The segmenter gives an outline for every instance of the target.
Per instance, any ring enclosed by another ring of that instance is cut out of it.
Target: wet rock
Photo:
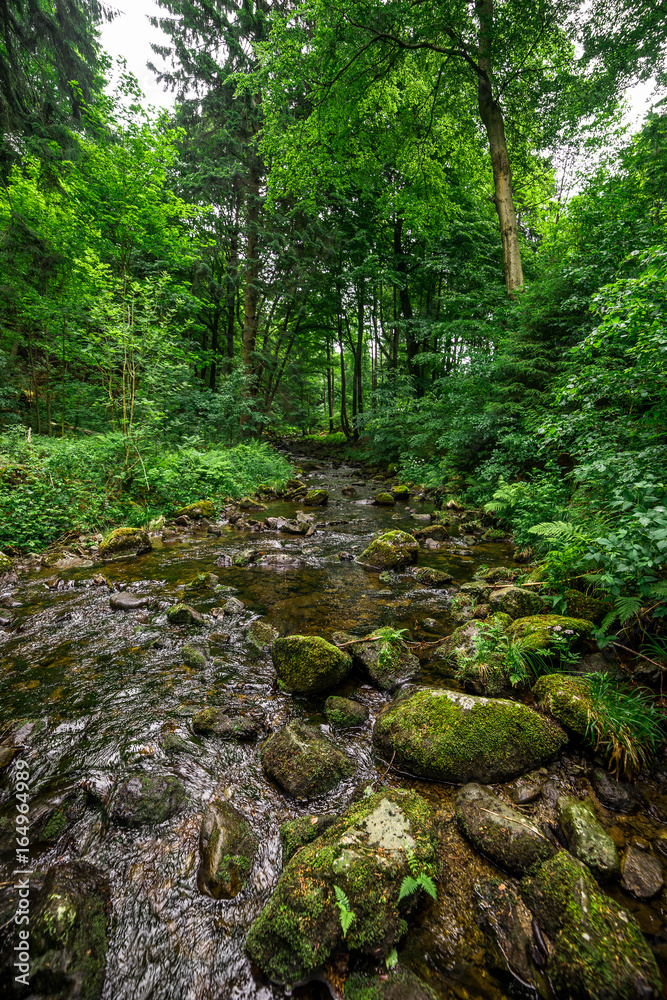
[[[239,509],[246,511],[262,511],[267,509],[265,505],[249,497],[244,497],[239,502]]]
[[[391,489],[391,493],[396,500],[403,501],[408,501],[411,495],[411,491],[409,487],[405,485],[397,485]]]
[[[510,675],[510,666],[504,653],[501,641],[508,625],[511,621],[508,616],[498,613],[481,622],[475,619],[459,627],[443,643],[433,655],[434,665],[440,669],[442,663],[444,676],[453,674],[461,685],[479,695],[498,697],[506,696],[523,686],[521,679]]]
[[[190,518],[185,515],[181,515],[174,519],[174,524],[179,527],[186,528],[190,526],[191,522]]]
[[[308,491],[303,499],[303,504],[306,506],[325,506],[328,502],[329,495],[327,490],[316,489]]]
[[[519,619],[534,615],[538,615],[545,611],[546,605],[542,598],[532,590],[517,587],[512,585],[495,590],[491,594],[489,600],[494,610],[508,614],[513,619]]]
[[[372,976],[356,973],[350,976],[345,985],[344,1000],[436,1000],[436,995],[429,986],[407,969],[399,968],[381,976]]]
[[[307,523],[301,522],[295,520],[293,521],[283,521],[280,526],[280,531],[287,534],[304,536],[309,533],[310,527]]]
[[[562,829],[565,834],[570,852],[587,866],[598,882],[605,882],[617,877],[619,873],[619,858],[615,844],[598,821],[589,803],[562,796],[557,800],[557,816]]]
[[[81,787],[75,786],[37,796],[30,803],[30,839],[31,847],[56,844],[84,814],[86,807],[86,794]],[[4,807],[0,813],[0,852],[13,851],[16,846],[16,804],[12,802],[9,807]]]
[[[246,634],[246,638],[249,644],[258,652],[267,652],[274,640],[279,637],[279,633],[277,629],[266,621],[256,620],[250,624]]]
[[[264,719],[262,714],[256,710],[240,711],[231,706],[217,707],[206,707],[196,714],[192,720],[193,731],[197,734],[215,736],[223,740],[238,742],[246,742],[256,740],[261,732]]]
[[[118,786],[112,799],[109,811],[112,820],[119,824],[130,826],[156,825],[170,818],[183,808],[186,798],[185,789],[179,780],[172,776],[141,772],[133,775]]]
[[[98,555],[103,559],[112,559],[118,557],[130,555],[137,555],[151,551],[152,547],[147,530],[141,529],[124,527],[113,530],[109,535],[99,546]]]
[[[613,602],[601,600],[571,589],[566,589],[565,594],[567,602],[567,614],[576,618],[588,620],[599,626],[604,618],[613,608]]]
[[[146,597],[139,597],[133,594],[126,592],[112,594],[109,603],[112,610],[129,611],[145,608],[150,605],[150,598]]]
[[[246,819],[226,800],[216,797],[208,806],[203,817],[199,840],[200,862],[197,877],[197,884],[199,891],[216,899],[231,899],[238,895],[245,885],[258,849],[258,842]]]
[[[515,620],[509,631],[513,638],[522,639],[533,648],[537,650],[548,650],[556,638],[567,637],[572,645],[578,640],[590,636],[593,630],[592,622],[558,615],[545,615],[539,614]]]
[[[479,574],[485,581],[494,584],[505,581],[509,582],[515,580],[518,570],[503,566],[498,567],[493,567]]]
[[[338,553],[338,557],[339,561],[353,561],[354,557],[353,554],[347,551],[342,551]]]
[[[428,567],[421,567],[416,570],[414,575],[416,582],[424,586],[437,588],[446,586],[452,583],[454,578],[451,575],[439,570]]]
[[[366,707],[355,701],[341,697],[331,696],[326,699],[324,711],[329,723],[336,728],[345,728],[362,726],[367,721],[369,713]]]
[[[421,529],[417,529],[414,534],[416,538],[425,542],[434,541],[444,541],[449,537],[446,528],[442,525],[437,524]]]
[[[376,495],[373,502],[375,505],[382,506],[391,507],[395,506],[395,498],[389,493],[383,492]]]
[[[296,799],[305,800],[330,790],[342,780],[351,776],[356,768],[354,762],[319,731],[298,721],[294,721],[272,735],[261,747],[260,758],[265,774]]]
[[[4,553],[5,552],[0,552],[0,573],[4,574],[10,572],[12,569],[13,564],[11,558]]]
[[[567,729],[584,738],[588,729],[590,703],[590,691],[588,683],[585,678],[555,674],[540,677],[532,690],[538,708],[550,715]]]
[[[507,700],[482,698],[449,690],[432,688],[407,690],[383,709],[376,722],[373,733],[373,745],[387,762],[393,759],[397,768],[419,776],[454,783],[477,781],[484,783],[501,782],[521,775],[552,759],[568,740],[559,726],[523,704]]]
[[[353,486],[347,486],[342,488],[341,493],[343,496],[350,497],[355,497],[357,494],[357,489]]]
[[[456,816],[459,828],[476,849],[488,857],[501,868],[515,875],[523,875],[555,854],[556,849],[535,824],[522,814],[478,784],[467,784],[456,796]]]
[[[348,674],[352,667],[352,659],[350,655],[320,637],[295,635],[276,639],[271,646],[271,655],[277,672],[279,687],[290,693],[318,693],[337,684]]]
[[[412,513],[412,519],[419,524],[423,524],[427,525],[431,524],[432,520],[432,516],[430,514],[426,514]]]
[[[199,573],[195,579],[186,585],[185,590],[186,593],[205,593],[208,591],[215,590],[220,581],[218,576],[212,573]]]
[[[159,740],[159,745],[164,752],[169,755],[176,755],[191,750],[191,745],[186,738],[174,731],[166,731],[161,736]]]
[[[49,869],[42,887],[30,903],[29,944],[29,995],[36,1000],[70,1000],[77,998],[96,1000],[101,996],[104,983],[108,943],[107,939],[110,911],[110,887],[107,879],[98,869],[85,862],[75,861],[56,865]],[[0,960],[0,993],[6,997],[26,997],[28,993],[14,978],[21,972],[13,965],[17,955],[13,947],[21,941],[18,928],[11,937],[10,947]]]
[[[591,774],[591,782],[598,798],[606,807],[616,811],[630,813],[636,810],[639,804],[637,795],[627,783],[619,781],[600,768],[595,768]]]
[[[170,625],[199,625],[203,624],[204,620],[202,615],[189,605],[182,603],[178,603],[167,610],[167,619]]]
[[[208,647],[198,648],[189,644],[184,646],[181,651],[182,658],[185,664],[196,669],[202,669],[206,667],[209,659],[209,651]]]
[[[350,806],[322,836],[296,853],[288,863],[269,902],[250,929],[245,948],[250,957],[273,981],[289,984],[317,973],[336,950],[382,961],[407,931],[409,918],[424,904],[424,893],[416,892],[397,903],[402,880],[411,874],[408,851],[419,871],[432,877],[437,875],[433,818],[429,804],[414,792],[395,790],[374,794]],[[354,917],[344,938],[334,886],[345,894]]]
[[[299,568],[304,565],[304,561],[298,556],[287,553],[272,553],[262,557],[258,564],[260,565],[279,570],[291,570]]]
[[[639,899],[647,900],[653,898],[662,889],[664,882],[662,866],[657,858],[631,845],[624,854],[621,865],[622,876],[620,885]]]
[[[232,565],[232,557],[226,553],[221,553],[216,560],[216,566],[222,568],[230,568]]]
[[[518,779],[506,788],[512,802],[518,805],[525,805],[534,802],[541,797],[544,781],[527,776]]]
[[[14,758],[20,751],[20,747],[8,746],[0,746],[0,772],[5,770],[10,764]]]
[[[280,827],[280,832],[283,854],[283,864],[287,863],[300,848],[317,839],[337,820],[337,816],[323,816],[309,815],[286,822]]]
[[[185,506],[179,509],[176,513],[176,517],[185,517],[189,519],[197,520],[203,518],[213,518],[216,514],[216,508],[214,502],[203,500]]]
[[[656,1000],[661,996],[661,983],[655,960],[634,918],[625,910],[599,890],[593,878],[582,863],[561,850],[553,859],[543,863],[534,875],[523,879],[521,886],[522,898],[535,917],[541,932],[547,942],[546,971],[557,995],[578,1000]]]
[[[225,613],[233,617],[242,614],[245,610],[245,606],[242,601],[234,597],[229,597],[221,603],[221,607],[223,608]]]
[[[538,950],[534,934],[532,914],[521,899],[517,888],[507,879],[492,878],[475,886],[475,894],[480,923],[497,945],[497,954],[487,954],[487,961],[502,971],[508,971],[522,983],[535,990],[538,996],[546,998],[551,995],[545,980],[536,967],[533,956]]]
[[[373,570],[396,569],[401,568],[417,561],[419,549],[419,545],[416,539],[411,535],[399,530],[394,530],[385,533],[374,539],[356,561],[365,568]]]
[[[244,568],[251,564],[256,558],[259,553],[257,549],[246,549],[234,556],[233,561],[233,565],[242,568]]]
[[[388,642],[381,639],[372,640],[374,633],[361,641],[353,641],[353,644],[346,647],[356,665],[366,672],[374,684],[381,689],[392,692],[404,684],[417,678],[420,668],[419,660],[410,651],[406,643],[399,639]],[[335,632],[332,637],[338,646],[356,639],[357,638],[345,632]]]

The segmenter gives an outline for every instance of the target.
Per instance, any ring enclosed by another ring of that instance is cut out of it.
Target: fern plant
[[[405,898],[409,897],[421,889],[427,893],[432,899],[437,900],[437,888],[434,880],[421,869],[421,866],[413,851],[408,850],[406,853],[409,866],[412,874],[405,877],[402,881],[399,893],[398,902],[401,902]]]
[[[336,905],[339,911],[340,922],[343,932],[343,937],[346,938],[349,929],[356,918],[355,913],[351,910],[349,899],[345,893],[339,886],[335,885],[334,890],[336,898]]]

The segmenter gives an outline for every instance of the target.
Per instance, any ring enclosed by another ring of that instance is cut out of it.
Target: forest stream
[[[295,817],[340,813],[360,788],[414,788],[435,807],[441,832],[440,852],[446,866],[435,902],[423,906],[398,948],[401,965],[416,972],[438,998],[494,1000],[539,995],[506,969],[501,950],[482,927],[472,900],[472,883],[502,873],[474,853],[451,823],[456,786],[413,779],[396,772],[372,750],[373,721],[391,698],[355,669],[337,688],[317,696],[292,696],[279,690],[270,653],[249,641],[248,627],[261,620],[282,635],[301,634],[330,638],[339,630],[362,636],[382,625],[409,630],[411,640],[432,643],[454,629],[449,610],[456,586],[424,587],[407,572],[381,577],[353,562],[379,530],[415,529],[434,506],[414,499],[385,508],[371,503],[378,486],[353,467],[303,463],[302,478],[309,487],[329,490],[328,505],[314,509],[277,501],[248,518],[314,516],[315,531],[306,535],[238,529],[223,517],[210,528],[192,524],[154,536],[152,553],[103,563],[78,558],[23,574],[1,591],[0,729],[12,732],[29,767],[32,816],[64,802],[68,819],[63,834],[31,845],[31,893],[36,894],[50,865],[76,860],[91,863],[110,880],[112,906],[103,1000],[267,1000],[288,995],[309,1000],[337,995],[336,976],[286,988],[271,984],[251,963],[244,950],[247,933],[269,899],[283,868],[280,826]],[[195,733],[190,722],[197,711],[231,700],[251,707],[263,719],[264,738],[295,718],[319,728],[354,759],[355,772],[325,795],[298,803],[266,778],[259,761],[259,742],[234,743]],[[596,800],[590,782],[592,757],[569,752],[533,776],[542,794],[521,808],[538,820],[557,794],[591,795],[601,822],[619,849],[634,844],[667,861],[667,773],[657,772],[632,786],[640,809],[616,813]],[[203,812],[214,794],[231,801],[250,825],[259,845],[246,885],[234,899],[214,899],[198,890],[199,838]],[[162,823],[131,827],[116,823],[107,808],[115,786],[135,772],[176,777],[186,792],[178,811]],[[512,566],[512,547],[505,542],[466,544],[453,528],[444,540],[420,549],[418,564],[451,573],[457,586],[470,580],[479,566]],[[640,901],[615,882],[606,891],[636,917],[665,977],[667,966],[664,889],[651,900]],[[368,720],[358,728],[333,731],[323,712],[330,693],[353,698],[368,710]],[[188,593],[184,599],[204,617],[199,624],[170,625],[166,614],[199,574],[215,573],[224,589]],[[0,901],[1,935],[12,911],[13,831],[1,826],[3,897]],[[12,766],[5,768],[0,785],[0,811],[12,807]],[[122,592],[147,601],[133,610],[114,610],[109,599]],[[205,663],[186,665],[181,652],[188,643],[204,652]],[[419,683],[456,686],[432,675],[423,657]],[[217,609],[231,595],[243,604],[220,613]],[[247,566],[232,563],[243,552]]]

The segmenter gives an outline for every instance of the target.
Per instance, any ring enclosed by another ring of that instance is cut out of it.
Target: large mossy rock
[[[572,645],[578,640],[588,637],[592,634],[594,627],[591,621],[564,616],[538,614],[515,620],[509,631],[513,638],[524,640],[534,649],[547,651],[557,638],[567,638]]]
[[[29,924],[17,925],[10,937],[10,947],[0,960],[0,994],[4,997],[30,997],[34,1000],[98,1000],[103,991],[108,945],[107,938],[110,909],[110,887],[107,879],[99,870],[85,862],[76,861],[56,865],[48,871],[42,888],[29,901]],[[14,979],[23,972],[13,965],[20,954],[12,949],[21,942],[19,931],[29,927],[29,990]]]
[[[480,785],[472,783],[462,787],[456,798],[456,817],[460,829],[474,847],[501,868],[515,875],[524,875],[555,854],[556,849],[539,828],[520,812]]]
[[[167,610],[167,621],[172,625],[200,625],[204,623],[203,616],[190,605],[183,603],[178,603]]]
[[[395,500],[394,496],[390,493],[385,492],[381,492],[375,496],[374,501],[373,501],[375,505],[382,506],[391,507],[395,506]]]
[[[421,567],[415,570],[414,575],[415,581],[423,586],[434,588],[441,588],[453,583],[454,579],[451,575],[443,571],[429,567]]]
[[[411,874],[409,858],[419,871],[433,878],[437,876],[435,831],[431,806],[413,791],[393,790],[374,794],[350,806],[323,835],[297,852],[287,865],[270,900],[250,930],[246,945],[247,954],[273,982],[293,983],[311,976],[322,968],[332,954],[346,949],[352,954],[370,957],[375,961],[384,959],[407,931],[409,917],[425,902],[422,892],[415,892],[399,903],[398,898],[403,879]],[[344,938],[334,886],[345,892],[354,919]]]
[[[602,827],[589,803],[561,795],[557,802],[557,814],[560,825],[565,834],[570,852],[587,866],[598,882],[604,882],[618,877],[620,873],[620,862],[617,849],[612,839]]]
[[[197,878],[199,891],[217,899],[232,899],[241,891],[247,879],[258,848],[258,842],[247,821],[228,801],[216,797],[208,806],[202,821],[199,844],[200,862]]]
[[[306,506],[322,506],[327,505],[329,496],[328,491],[320,489],[315,489],[307,492],[303,500],[303,504]]]
[[[184,786],[175,776],[142,772],[130,776],[118,786],[112,799],[109,811],[111,818],[118,824],[129,826],[148,826],[153,827],[172,817],[183,808],[186,798]]]
[[[260,758],[265,774],[296,799],[303,800],[311,798],[330,790],[342,780],[354,774],[355,765],[351,758],[323,735],[320,731],[299,721],[293,721],[271,736],[261,747]]]
[[[113,530],[110,534],[100,545],[98,552],[100,558],[109,559],[131,555],[137,555],[151,551],[152,547],[147,530],[135,528],[123,527]]]
[[[500,646],[500,639],[512,620],[506,614],[498,613],[483,622],[475,620],[469,621],[455,630],[436,651],[432,658],[433,666],[444,676],[455,676],[461,685],[479,695],[487,695],[491,697],[501,697],[510,694],[514,687],[510,674],[510,668]],[[489,638],[495,633],[499,638],[494,642]],[[482,647],[488,647],[482,655]]]
[[[373,683],[382,690],[393,692],[399,687],[418,678],[420,665],[418,658],[412,654],[406,643],[399,639],[388,641],[373,638],[373,633],[358,642],[350,633],[337,632],[332,636],[337,645],[352,642],[347,648],[357,666],[367,673]]]
[[[567,603],[567,614],[576,618],[587,620],[599,626],[604,618],[613,608],[613,602],[596,598],[572,589],[565,589],[565,596]]]
[[[356,561],[365,568],[379,571],[387,569],[398,569],[417,562],[419,550],[419,543],[415,537],[400,530],[393,530],[384,533],[374,539]]]
[[[587,733],[591,704],[589,683],[585,677],[577,677],[559,674],[551,674],[541,677],[533,687],[533,693],[537,706],[568,730],[583,738]]]
[[[518,619],[543,613],[546,609],[546,605],[542,598],[531,589],[510,585],[493,591],[490,595],[489,602],[494,611],[498,611],[507,614],[513,619]]]
[[[598,889],[596,882],[583,864],[565,852],[559,852],[555,857],[541,865],[533,876],[523,879],[521,888],[523,899],[534,915],[542,933],[549,942],[546,964],[546,971],[557,996],[574,1000],[655,1000],[662,996],[661,982],[655,960],[634,918],[625,910]]]
[[[552,759],[568,740],[560,727],[525,705],[507,700],[482,698],[449,690],[425,688],[401,694],[380,713],[374,727],[373,742],[376,749],[387,762],[393,759],[397,768],[418,776],[454,783],[480,782],[485,783],[506,781],[532,770]]]
[[[274,640],[271,646],[271,654],[277,673],[279,686],[288,693],[313,694],[321,692],[339,683],[343,680],[352,668],[352,659],[350,655],[320,637],[295,635]]]
[[[176,517],[184,516],[194,520],[198,520],[204,518],[211,518],[216,516],[216,509],[215,505],[212,501],[202,500],[180,508],[176,513]]]

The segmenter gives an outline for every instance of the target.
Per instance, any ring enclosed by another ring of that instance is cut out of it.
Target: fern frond
[[[642,601],[640,597],[626,596],[621,595],[615,599],[615,611],[622,623],[624,623],[639,611],[642,605]]]
[[[419,885],[432,899],[437,900],[437,888],[433,879],[429,876],[421,872],[417,880]]]
[[[346,910],[350,910],[350,904],[349,899],[343,890],[339,886],[335,885],[334,888],[337,904],[342,907]]]
[[[650,596],[660,597],[667,596],[667,581],[661,581],[651,586],[649,592]]]
[[[419,882],[415,879],[407,875],[402,882],[399,893],[398,902],[407,897],[412,895],[419,888]]]
[[[543,522],[533,526],[528,529],[530,533],[535,534],[541,537],[566,539],[574,541],[584,539],[581,531],[569,522],[559,521]]]

